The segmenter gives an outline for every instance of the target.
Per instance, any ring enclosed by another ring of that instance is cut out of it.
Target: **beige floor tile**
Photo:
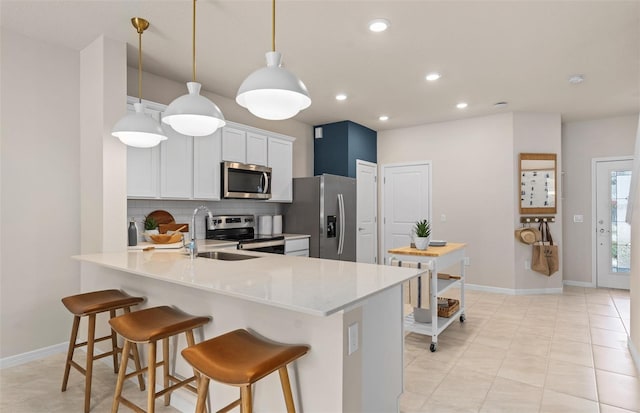
[[[434,410],[437,405],[441,408],[446,406],[452,411],[478,411],[486,397],[489,390],[493,382],[493,377],[488,375],[467,370],[458,369],[454,369],[442,382],[435,391],[425,405],[425,411],[441,411],[439,410]]]
[[[588,313],[593,314],[606,316],[613,317],[618,317],[619,315],[617,310],[613,303],[609,305],[592,303],[588,303]]]
[[[421,412],[421,407],[427,400],[429,398],[421,394],[415,393],[405,390],[400,399],[400,413],[406,413]]]
[[[611,317],[596,315],[590,315],[590,326],[593,328],[600,328],[624,333],[626,331],[619,317]]]
[[[510,413],[514,412],[523,413],[538,413],[540,407],[542,395],[542,388],[533,386],[519,382],[498,377],[495,379],[493,384],[480,411],[483,413]]]
[[[411,365],[404,370],[404,389],[409,392],[422,395],[426,398],[428,398],[443,380],[447,373],[437,372],[430,372],[414,367]]]
[[[500,368],[497,375],[502,378],[513,380],[538,387],[543,387],[545,382],[547,366],[547,358],[536,356],[520,352],[515,352],[509,351]]]
[[[638,376],[634,362],[628,349],[616,349],[594,345],[593,350],[594,361],[596,369],[604,370],[617,373],[624,374],[631,376]]]
[[[609,305],[613,304],[613,300],[611,298],[609,294],[593,293],[595,294],[587,294],[586,297],[587,303],[600,304]]]
[[[543,395],[540,413],[599,413],[598,404],[597,402],[557,392],[549,389],[545,389]]]
[[[595,376],[595,372],[593,368],[557,360],[550,359],[549,362],[545,384],[545,388],[552,389],[558,392],[569,394],[578,397],[585,398],[590,400],[597,401],[597,397]]]
[[[477,334],[473,341],[474,344],[479,344],[496,348],[497,349],[507,350],[510,346],[512,340],[516,333],[517,329],[509,330],[493,329],[489,329],[485,328],[485,329]]]
[[[600,413],[637,413],[639,412],[634,412],[630,410],[618,408],[619,407],[612,406],[602,403],[600,403]]]
[[[497,373],[505,357],[505,351],[492,346],[490,346],[474,342],[466,350],[459,359],[454,368],[455,371],[473,371],[482,373],[488,376],[495,376]]]
[[[608,330],[597,328],[591,328],[592,344],[602,346],[619,349],[627,349],[628,345],[627,334],[625,333]]]
[[[546,357],[548,356],[551,344],[551,337],[539,334],[529,334],[530,330],[526,329],[521,334],[520,330],[513,339],[509,348],[509,352],[518,352],[541,357]]]
[[[591,343],[591,336],[589,327],[585,326],[569,326],[563,325],[555,328],[554,331],[554,339],[560,340],[560,339],[580,342],[585,343]]]
[[[629,376],[600,370],[596,370],[596,375],[598,386],[598,393],[600,402],[613,406],[633,411],[640,411],[640,380],[636,377]]]
[[[564,285],[563,287],[563,291],[564,295],[584,295],[585,293],[585,288],[583,287],[568,285]]]
[[[551,346],[549,356],[552,359],[573,363],[589,367],[593,367],[592,347],[590,344],[567,340],[555,337],[551,343]]]
[[[561,324],[575,326],[589,326],[589,319],[588,314],[586,310],[582,312],[576,311],[564,311],[560,310],[556,318],[556,325]]]

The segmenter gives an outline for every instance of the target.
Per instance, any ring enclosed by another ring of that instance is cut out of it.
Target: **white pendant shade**
[[[188,136],[205,136],[213,134],[216,130],[226,124],[223,114],[215,103],[200,94],[201,84],[196,82],[188,82],[187,86],[189,93],[176,98],[167,108],[162,119],[163,122],[169,125],[176,131],[181,134]]]
[[[141,148],[148,148],[156,146],[163,140],[167,139],[159,123],[144,113],[144,105],[141,103],[134,103],[135,113],[128,114],[119,120],[114,126],[112,130],[112,135],[119,138],[120,141],[126,145]]]
[[[281,67],[281,53],[272,51],[266,53],[267,67],[256,70],[246,78],[239,88],[236,99],[238,104],[248,109],[251,113],[260,118],[272,120],[281,120],[293,117],[300,111],[310,106],[311,102],[307,89],[303,82],[292,73]]]

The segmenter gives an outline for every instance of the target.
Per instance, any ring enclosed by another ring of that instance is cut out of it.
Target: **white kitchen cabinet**
[[[299,256],[303,256],[308,257],[309,255],[309,238],[303,238],[301,239],[295,239],[291,240],[289,239],[285,239],[285,255]]]
[[[249,164],[253,164],[267,166],[267,136],[250,131],[244,130],[240,124],[239,127],[232,127],[228,126],[223,128],[222,135],[222,160]]]
[[[220,200],[221,148],[221,139],[222,133],[219,128],[214,134],[202,137],[195,137],[193,143],[193,198],[207,200]]]
[[[246,131],[239,129],[225,126],[222,131],[222,160],[226,161],[246,163]]]
[[[272,168],[272,173],[271,190],[272,196],[269,201],[274,202],[292,202],[292,157],[293,143],[289,140],[272,137],[268,137],[268,166]]]
[[[267,136],[258,134],[251,132],[247,132],[246,137],[246,163],[259,165],[266,166],[268,165],[267,158],[268,153],[267,148],[268,144],[268,140]]]
[[[167,140],[161,142],[160,147],[160,198],[185,199],[189,199],[193,197],[193,137],[182,135],[166,127]]]
[[[160,151],[159,146],[151,148],[138,148],[127,146],[127,198],[156,198],[160,196]],[[152,109],[146,106],[144,112],[148,114],[155,120],[160,122],[160,110]],[[132,104],[138,100],[129,99],[127,106],[127,113],[136,113]]]

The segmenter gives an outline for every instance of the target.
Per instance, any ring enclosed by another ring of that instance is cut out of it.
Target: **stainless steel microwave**
[[[272,168],[258,165],[252,165],[235,162],[221,162],[221,178],[222,197],[228,199],[271,199],[271,178]]]

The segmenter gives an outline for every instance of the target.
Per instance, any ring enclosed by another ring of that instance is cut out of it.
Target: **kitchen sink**
[[[206,252],[201,252],[196,255],[199,257],[228,261],[234,261],[252,259],[256,258],[260,258],[259,256],[255,256],[240,254],[233,253],[221,251],[210,251]]]

